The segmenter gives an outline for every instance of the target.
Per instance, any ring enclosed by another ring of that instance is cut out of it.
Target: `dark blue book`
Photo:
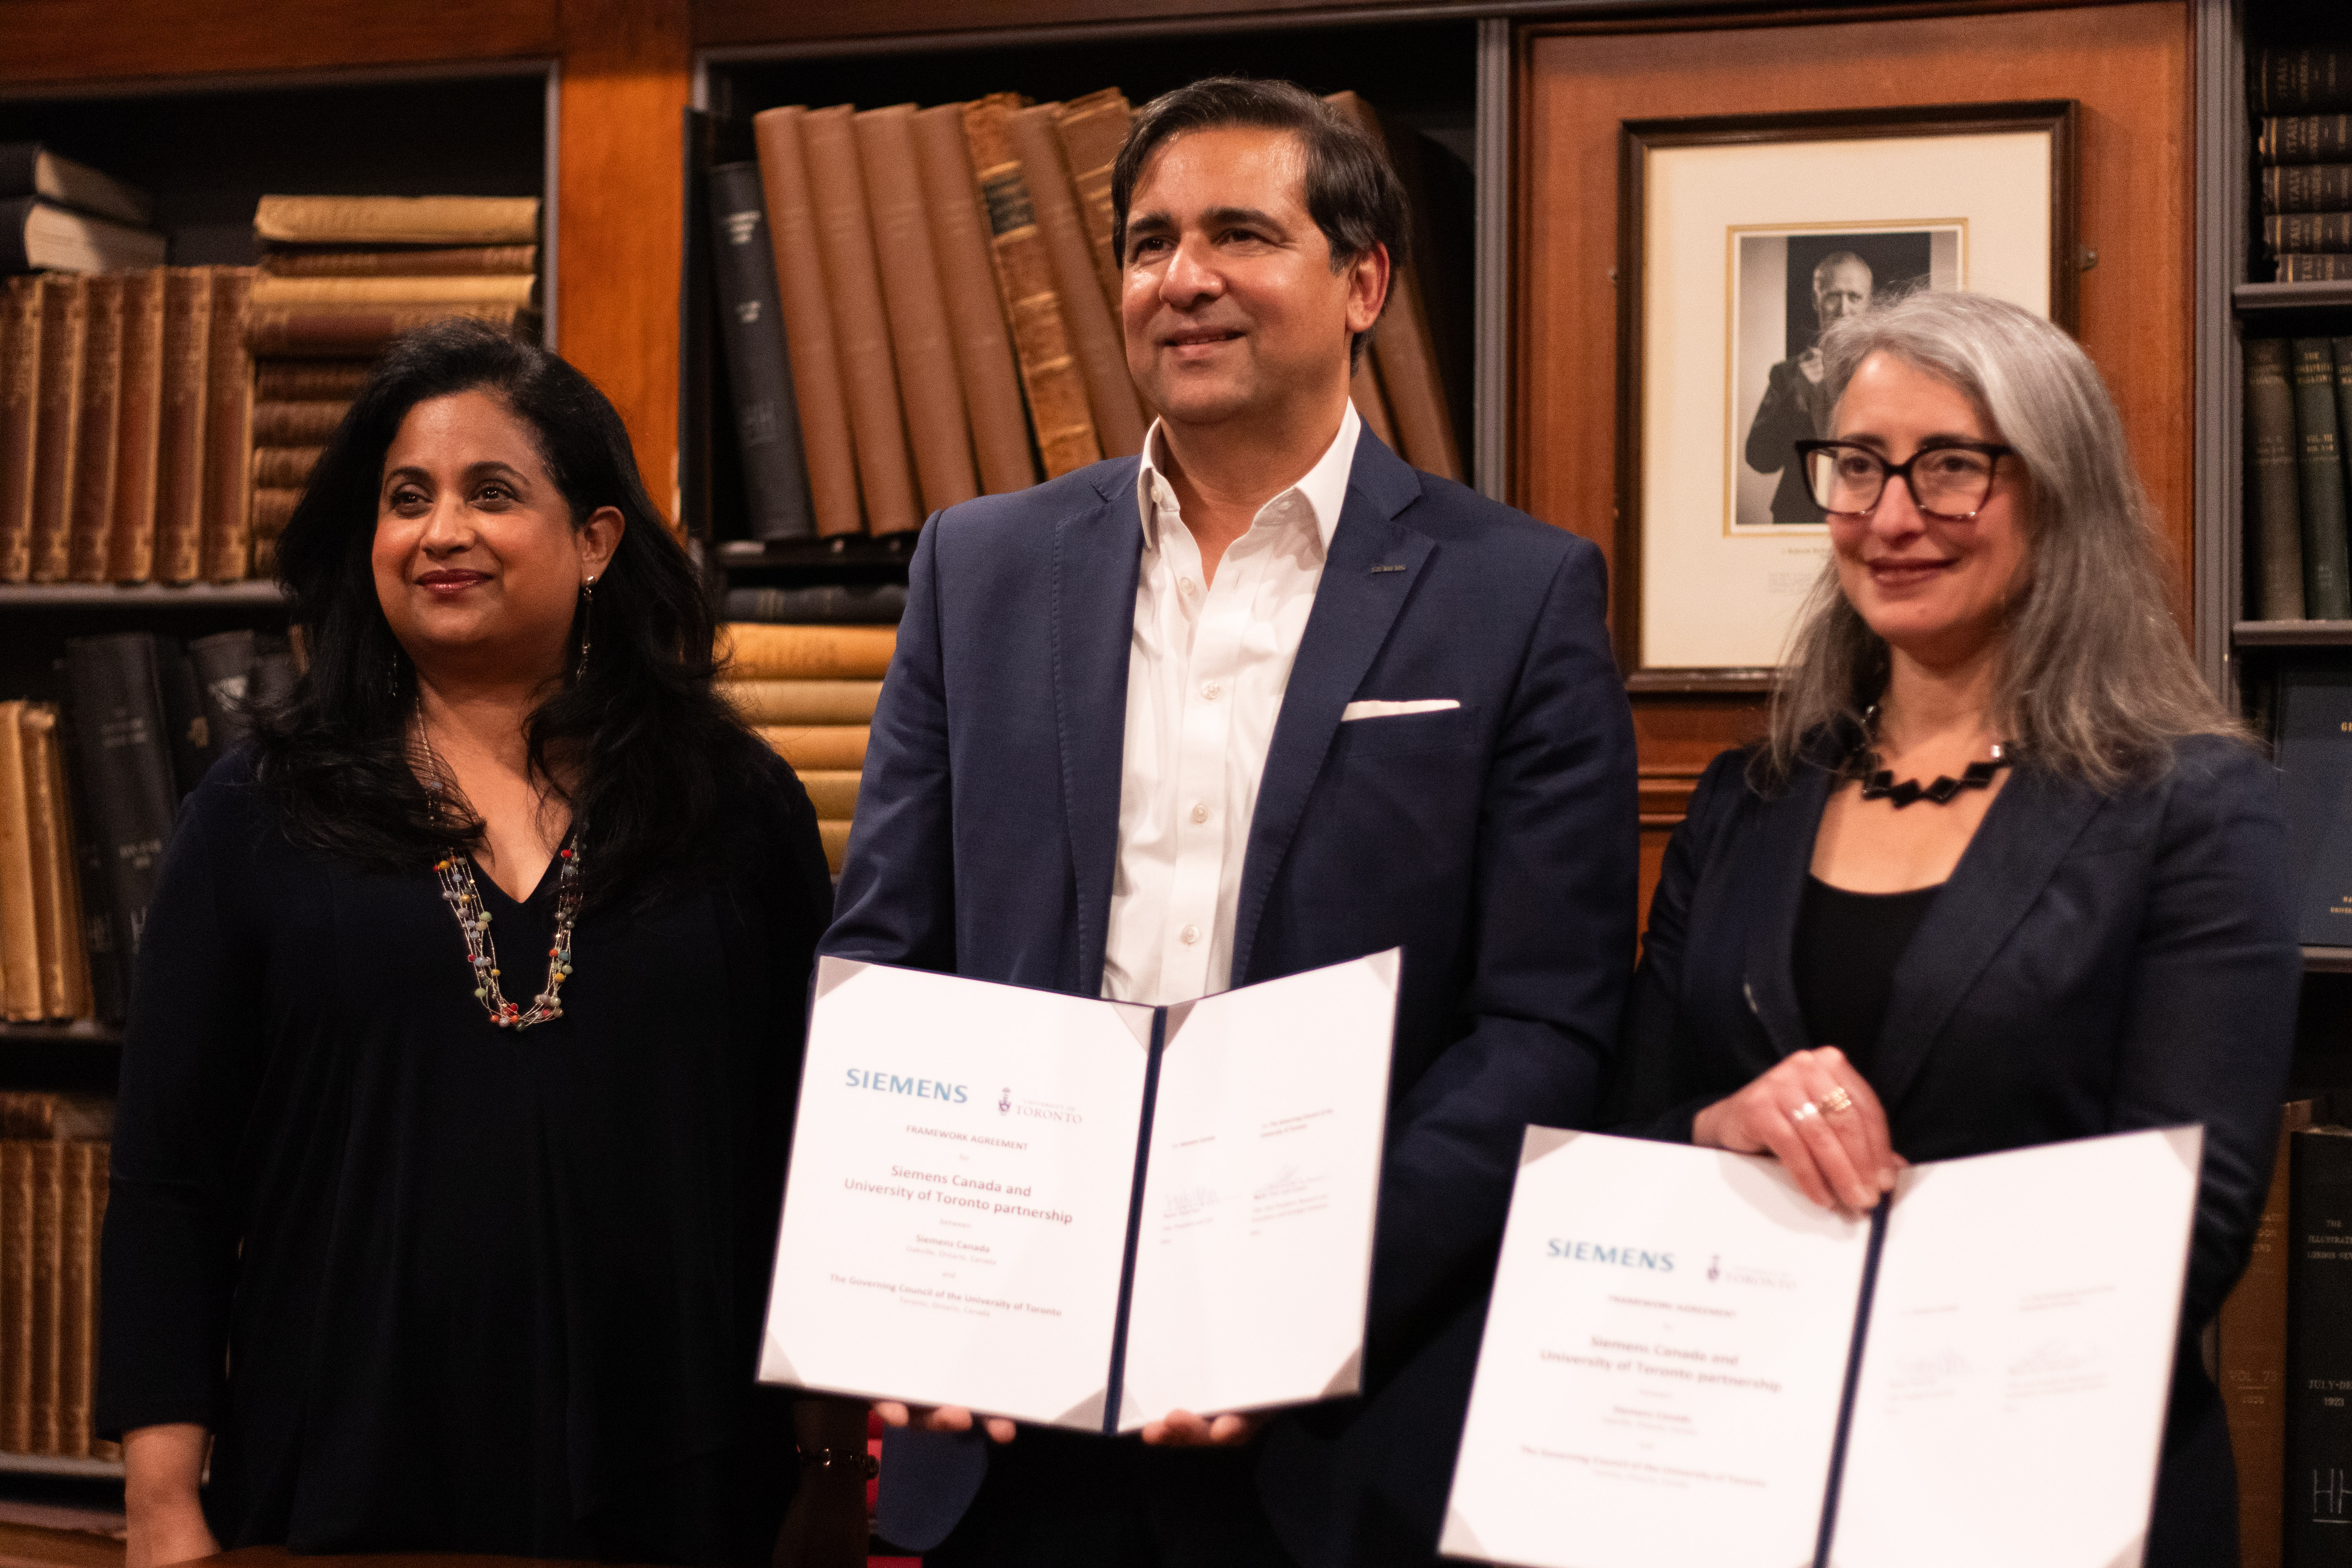
[[[2276,759],[2284,775],[2283,793],[2300,881],[2296,903],[2300,942],[2307,945],[2352,947],[2352,669],[2289,668],[2280,673],[2277,701]]]

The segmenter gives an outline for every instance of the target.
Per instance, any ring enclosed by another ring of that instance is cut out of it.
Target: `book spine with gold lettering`
[[[916,112],[912,124],[919,180],[982,486],[988,494],[1008,493],[1035,484],[1039,474],[1024,408],[1019,370],[995,279],[995,269],[963,129],[963,105],[945,104]]]
[[[206,404],[210,383],[206,369],[212,337],[213,290],[211,268],[171,268],[164,274],[165,309],[155,530],[152,565],[155,580],[177,584],[195,581],[202,570],[202,529],[205,500]]]
[[[1012,121],[1021,105],[1017,94],[997,94],[975,100],[964,107],[964,128],[990,234],[995,274],[1011,329],[1016,359],[1046,477],[1055,478],[1100,459],[1103,454],[1088,401],[1087,384],[1076,361],[1022,163],[1012,138]]]
[[[30,580],[38,584],[66,581],[69,564],[69,547],[86,343],[86,278],[51,273],[39,279],[42,316],[38,429],[35,453]]]
[[[154,548],[165,337],[164,272],[150,269],[122,276],[120,385],[112,509],[108,523],[103,577],[118,583],[143,583],[152,575]]]
[[[208,352],[205,500],[202,525],[202,575],[214,582],[237,581],[248,575],[250,562],[250,454],[252,447],[253,359],[246,345],[246,326],[253,306],[254,268],[224,267],[215,271],[211,343]]]
[[[1113,249],[1111,186],[1117,158],[1128,137],[1132,120],[1131,107],[1122,91],[1114,86],[1067,101],[1056,118],[1056,132],[1063,145],[1076,207],[1113,316],[1119,314],[1121,266]]]
[[[30,575],[35,458],[37,442],[42,325],[40,279],[34,275],[6,279],[5,302],[0,304],[0,583],[24,583]]]
[[[85,342],[73,484],[68,529],[68,580],[92,584],[105,582],[117,477],[121,381],[124,276],[100,273],[83,279]]]
[[[1122,331],[1102,294],[1101,280],[1074,200],[1068,167],[1055,126],[1062,110],[1057,103],[1020,110],[1010,118],[1011,139],[1025,175],[1038,232],[1043,240],[1065,320],[1087,389],[1097,433],[1106,456],[1127,456],[1140,453],[1148,423],[1128,369]]]

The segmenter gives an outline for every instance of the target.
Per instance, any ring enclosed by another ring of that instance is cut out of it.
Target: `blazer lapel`
[[[1748,851],[1729,868],[1735,879],[1727,896],[1747,905],[1748,943],[1743,979],[1747,1002],[1780,1058],[1808,1047],[1811,1042],[1795,990],[1793,973],[1794,931],[1819,825],[1834,777],[1832,771],[1811,757],[1799,762],[1796,774],[1786,790],[1767,799],[1758,814],[1758,829]]]
[[[1069,854],[1076,881],[1076,984],[1086,995],[1099,992],[1118,845],[1128,681],[1142,539],[1135,489],[1139,460],[1131,458],[1110,468],[1097,484],[1099,503],[1065,517],[1055,523],[1051,637],[1055,702]]]
[[[2090,789],[2020,769],[2005,783],[1951,877],[1930,906],[1897,968],[1892,995],[1872,1064],[1873,1084],[1890,1116],[1958,1004],[2009,939],[2098,809],[2099,797]]]
[[[1258,921],[1348,702],[1353,698],[1410,594],[1434,542],[1394,519],[1422,494],[1419,476],[1367,429],[1360,437],[1347,495],[1285,693],[1261,778],[1237,900],[1231,983],[1246,984]]]

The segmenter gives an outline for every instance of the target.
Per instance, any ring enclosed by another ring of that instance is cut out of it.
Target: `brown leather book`
[[[30,542],[39,404],[38,395],[42,322],[39,279],[31,275],[6,279],[4,311],[0,311],[0,582],[22,583],[30,576]]]
[[[881,680],[760,679],[721,680],[717,688],[749,725],[759,728],[870,724],[882,686]]]
[[[40,950],[40,986],[44,1016],[52,1018],[89,1017],[93,1010],[79,893],[79,867],[66,789],[55,706],[27,702],[21,710],[19,724],[27,824],[33,866],[37,936]]]
[[[351,405],[350,400],[330,399],[292,402],[257,402],[254,409],[252,436],[256,447],[322,446],[341,424]]]
[[[990,494],[1008,493],[1034,484],[1039,477],[1022,401],[1020,375],[994,276],[994,268],[963,129],[963,105],[947,104],[916,112],[912,126],[921,192],[982,486]]]
[[[112,514],[109,520],[103,575],[106,580],[126,583],[145,582],[152,572],[161,427],[165,324],[164,274],[160,268],[121,275],[121,352]]]
[[[11,1021],[38,1021],[45,1017],[37,894],[22,734],[23,700],[0,701],[0,1016]]]
[[[1446,403],[1434,342],[1416,269],[1407,267],[1391,270],[1390,301],[1371,344],[1399,440],[1395,448],[1412,466],[1451,479],[1465,479],[1454,426]],[[1394,156],[1374,110],[1354,92],[1329,94],[1325,100],[1359,125],[1395,162]]]
[[[257,402],[350,401],[362,389],[373,369],[373,359],[358,358],[342,360],[257,360],[256,394]]]
[[[803,134],[806,109],[791,107],[762,111],[753,121],[761,181],[813,511],[819,536],[833,537],[864,531],[863,508],[838,344],[824,274],[814,205],[809,184]]]
[[[212,340],[209,351],[205,450],[205,497],[202,527],[203,576],[217,583],[247,577],[250,562],[248,455],[252,448],[253,359],[245,345],[247,321],[253,310],[254,268],[221,268],[215,270]]]
[[[797,768],[796,773],[820,819],[848,819],[854,816],[861,773],[856,770],[821,770]]]
[[[35,453],[30,581],[54,584],[67,579],[69,563],[69,542],[86,338],[85,277],[50,273],[40,279],[42,326],[38,426]]]
[[[2281,1568],[2283,1554],[2283,1499],[2285,1482],[2286,1361],[2288,1340],[2289,1252],[2287,1239],[2291,1133],[2313,1122],[2313,1103],[2305,1100],[2284,1105],[2273,1175],[2244,1273],[2225,1300],[2217,1319],[2218,1376],[2236,1470],[2240,1500],[2241,1568]]]
[[[901,104],[859,112],[852,121],[865,182],[899,392],[924,510],[927,514],[976,497],[980,491],[964,397],[919,179],[913,132],[914,105]]]
[[[22,1454],[32,1452],[34,1318],[34,1186],[32,1142],[0,1141],[0,1451]]]
[[[863,767],[869,737],[869,726],[843,724],[814,726],[762,726],[758,732],[765,742],[795,769],[859,769]]]
[[[251,307],[244,341],[256,357],[346,359],[374,356],[402,333],[450,317],[469,317],[527,337],[535,329],[536,314],[525,307],[509,304],[465,303],[446,305],[362,305],[344,306],[294,304]]]
[[[995,274],[1045,472],[1051,479],[1100,459],[1103,454],[1043,238],[1038,229],[1026,178],[1012,137],[1012,121],[1021,103],[1018,94],[995,94],[965,105],[963,121],[971,159],[989,227]]]
[[[817,826],[830,871],[837,877],[843,868],[852,824],[847,820],[829,820],[820,819]]]
[[[897,628],[889,626],[811,626],[740,622],[722,625],[716,651],[724,667],[724,680],[734,681],[770,679],[879,679],[887,674],[895,648]]]
[[[287,245],[349,247],[401,245],[444,247],[532,244],[537,239],[541,201],[535,197],[457,196],[304,195],[267,195],[257,202],[254,223],[255,237],[271,246]]]
[[[511,245],[410,249],[339,248],[274,250],[261,258],[260,269],[266,275],[287,278],[386,277],[534,274],[537,268],[537,246]]]
[[[92,1236],[95,1244],[101,1240],[110,1184],[110,1143],[99,1143],[92,1157]],[[100,1331],[99,1298],[99,1268],[92,1266],[92,1297],[89,1335],[94,1359]],[[110,1461],[120,1461],[122,1456],[119,1443],[93,1438],[89,1456]]]
[[[172,584],[192,582],[201,574],[209,355],[214,290],[210,268],[172,268],[164,271],[165,315],[152,577]]]
[[[1058,118],[1055,128],[1063,147],[1082,225],[1114,320],[1119,314],[1122,268],[1112,248],[1112,176],[1116,160],[1128,137],[1132,119],[1131,107],[1122,91],[1114,86],[1067,101]]]
[[[1102,296],[1100,279],[1076,206],[1067,167],[1055,128],[1061,106],[1047,103],[1023,110],[1012,116],[1011,139],[1025,172],[1038,232],[1044,240],[1062,310],[1086,384],[1097,436],[1107,457],[1140,453],[1148,423],[1128,370],[1121,326]]]
[[[526,307],[535,303],[536,280],[529,275],[335,277],[286,277],[262,272],[253,279],[252,300],[255,305],[307,305],[325,307],[508,304]]]
[[[94,1289],[99,1236],[93,1222],[93,1163],[101,1158],[104,1146],[84,1141],[61,1144],[63,1171],[58,1411],[57,1452],[63,1457],[87,1457],[93,1435],[94,1356]]]
[[[32,1144],[32,1325],[30,1453],[54,1456],[58,1450],[58,1395],[60,1388],[60,1310],[62,1306],[63,1152],[68,1145],[53,1141]]]
[[[51,1140],[101,1139],[111,1138],[114,1121],[115,1101],[112,1095],[92,1091],[46,1091],[16,1090],[0,1092],[0,1139]]]
[[[801,125],[824,273],[840,359],[868,531],[877,536],[914,531],[921,521],[899,396],[850,105],[809,110]]]
[[[82,279],[85,340],[73,484],[68,529],[68,580],[83,583],[104,582],[114,501],[121,377],[123,274],[98,274]]]
[[[1374,354],[1367,353],[1359,362],[1351,378],[1350,399],[1364,425],[1392,450],[1397,448],[1397,439],[1385,399],[1377,377]]]
[[[253,493],[253,531],[256,552],[256,575],[266,575],[269,565],[274,563],[275,543],[289,521],[303,493],[300,489],[289,487],[268,487],[257,485]]]
[[[299,489],[306,483],[323,453],[323,446],[263,447],[253,449],[250,461],[252,482],[258,487]]]

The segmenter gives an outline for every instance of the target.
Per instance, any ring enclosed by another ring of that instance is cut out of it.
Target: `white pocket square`
[[[1364,719],[1428,713],[1459,709],[1461,705],[1457,700],[1356,700],[1346,705],[1340,717],[1343,722]]]

